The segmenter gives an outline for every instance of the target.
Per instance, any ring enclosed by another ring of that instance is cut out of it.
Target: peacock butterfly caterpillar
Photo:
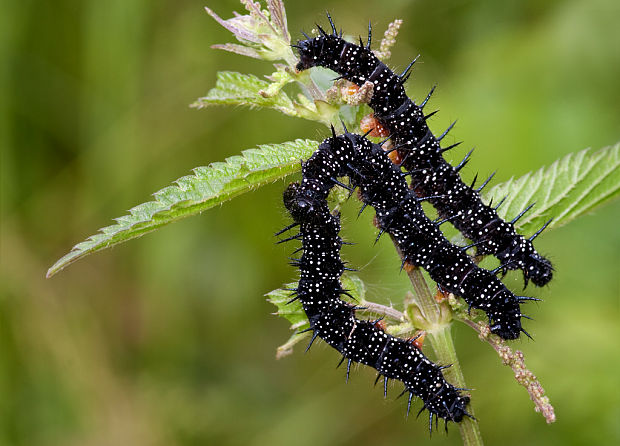
[[[508,222],[499,218],[496,211],[502,202],[493,207],[482,202],[479,192],[490,182],[492,175],[476,189],[474,183],[468,186],[461,180],[459,172],[469,160],[470,153],[456,166],[449,165],[443,157],[443,153],[455,147],[458,143],[442,149],[440,142],[452,128],[453,124],[439,137],[435,137],[428,127],[427,120],[433,113],[425,115],[423,111],[434,90],[432,89],[419,106],[407,96],[404,86],[415,60],[400,75],[396,74],[375,56],[371,50],[371,31],[369,26],[368,43],[357,45],[346,41],[338,34],[331,18],[327,14],[333,31],[330,35],[319,26],[320,36],[300,41],[295,45],[301,58],[296,68],[301,71],[318,65],[335,71],[340,77],[361,86],[370,81],[374,86],[369,105],[374,110],[374,118],[389,132],[398,154],[399,164],[411,174],[411,187],[419,196],[427,197],[442,219],[448,219],[463,235],[471,240],[479,255],[493,255],[500,260],[500,267],[503,272],[521,268],[526,286],[530,279],[536,286],[543,286],[551,280],[553,268],[550,261],[539,254],[531,242],[548,226],[548,222],[528,239],[515,232],[514,224],[531,206]]]
[[[347,187],[337,179],[348,175],[353,189],[359,188],[362,201],[375,209],[382,231],[389,232],[397,241],[406,261],[425,268],[442,289],[463,297],[471,307],[483,309],[489,317],[492,331],[507,339],[515,339],[521,330],[519,304],[528,298],[515,297],[492,272],[479,268],[461,248],[450,244],[438,228],[441,222],[432,222],[423,213],[419,199],[408,186],[404,174],[392,163],[384,150],[364,137],[348,133],[326,139],[302,167],[301,183],[292,183],[285,191],[283,201],[293,220],[280,234],[299,225],[299,233],[281,241],[301,239],[303,255],[293,263],[300,269],[299,284],[293,291],[307,315],[313,335],[310,345],[318,336],[348,359],[347,375],[352,362],[358,362],[375,368],[386,379],[401,380],[409,394],[408,412],[414,395],[423,401],[422,410],[427,409],[431,423],[434,417],[457,422],[468,414],[465,408],[469,400],[443,378],[440,367],[430,362],[414,344],[385,333],[377,323],[355,318],[357,308],[339,298],[346,293],[339,280],[345,268],[341,258],[340,217],[331,213],[327,201],[328,192],[336,185]]]
[[[337,146],[332,152],[330,144],[324,144],[304,165],[302,183],[292,183],[284,192],[284,203],[295,223],[289,227],[298,225],[300,229],[299,235],[290,239],[301,239],[303,255],[296,262],[300,275],[298,286],[293,291],[302,304],[309,321],[313,335],[308,348],[318,336],[343,355],[343,361],[347,358],[347,380],[353,361],[375,368],[386,384],[390,379],[403,381],[405,393],[409,393],[407,409],[409,413],[414,395],[423,401],[422,411],[428,409],[431,429],[433,417],[445,419],[446,427],[448,421],[460,422],[467,413],[466,408],[469,398],[444,379],[440,366],[431,362],[412,342],[394,337],[384,332],[380,325],[372,321],[356,319],[356,307],[340,299],[340,295],[348,293],[342,287],[339,279],[345,268],[340,256],[340,250],[343,243],[340,237],[340,217],[331,213],[327,201],[328,192],[336,183],[330,180],[330,175],[337,175],[343,168],[336,160],[339,155]]]

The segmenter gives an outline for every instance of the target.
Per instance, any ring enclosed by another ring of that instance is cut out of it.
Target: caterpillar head
[[[309,223],[332,220],[324,196],[324,192],[319,184],[313,188],[314,184],[305,184],[312,182],[305,180],[304,187],[298,183],[291,183],[286,189],[283,194],[283,203],[296,223]]]
[[[441,418],[443,418],[450,421],[459,422],[466,416],[470,416],[465,407],[469,404],[470,400],[469,396],[458,395],[452,400],[451,404],[442,405],[442,407],[438,410],[437,415]]]
[[[300,60],[296,66],[297,71],[302,71],[310,68],[317,65],[317,55],[318,51],[316,49],[317,43],[315,42],[318,38],[299,41],[298,42],[296,47],[298,51]]]
[[[298,50],[300,60],[296,66],[297,71],[302,71],[317,66],[324,66],[331,68],[337,65],[340,53],[345,42],[336,35],[330,34],[325,34],[317,37],[299,41],[294,47]]]
[[[552,279],[553,273],[553,268],[551,262],[537,253],[534,253],[529,256],[527,264],[524,270],[524,274],[525,286],[530,279],[535,285],[540,287],[545,285]]]
[[[508,340],[517,339],[522,331],[523,331],[520,320],[520,315],[518,314],[513,317],[511,314],[496,312],[489,315],[489,323],[491,332],[499,336],[503,339]]]
[[[444,419],[447,421],[460,422],[466,416],[471,416],[466,409],[470,401],[469,397],[459,393],[458,389],[449,384],[445,383],[443,376],[439,372],[438,379],[431,388],[435,387],[439,389],[429,393],[423,398],[424,402],[423,409],[429,410],[431,421],[433,416]],[[444,383],[440,385],[439,376],[443,382]]]
[[[308,197],[304,197],[301,192],[300,183],[291,183],[285,190],[283,194],[283,203],[291,215],[295,222],[300,223],[309,221],[315,212],[313,201]]]

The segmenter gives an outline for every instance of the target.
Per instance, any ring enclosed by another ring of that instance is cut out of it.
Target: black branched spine
[[[534,249],[532,241],[540,232],[527,239],[515,232],[514,222],[503,221],[497,214],[496,209],[483,203],[479,193],[481,189],[466,185],[460,178],[459,171],[464,164],[454,167],[445,161],[442,154],[445,150],[440,146],[440,142],[452,126],[439,137],[435,137],[428,127],[423,110],[430,96],[419,106],[407,96],[403,85],[408,75],[398,76],[375,56],[368,45],[356,45],[346,41],[336,33],[328,34],[323,31],[321,36],[301,41],[295,46],[299,50],[300,60],[296,69],[303,70],[317,66],[328,68],[338,73],[342,77],[360,86],[368,81],[374,84],[373,94],[369,104],[380,123],[390,131],[392,139],[403,161],[402,166],[411,173],[412,182],[411,186],[420,196],[428,197],[442,219],[448,219],[466,237],[472,240],[481,255],[491,254],[499,259],[502,271],[522,269],[526,285],[530,279],[536,286],[543,286],[551,280],[553,269],[551,263]]]

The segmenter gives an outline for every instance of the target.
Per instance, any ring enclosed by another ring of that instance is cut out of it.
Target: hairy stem
[[[479,335],[480,339],[489,343],[496,351],[504,364],[511,367],[518,383],[526,389],[531,399],[535,405],[535,410],[543,415],[548,424],[555,422],[556,420],[554,409],[550,402],[549,398],[545,395],[545,391],[538,379],[526,366],[523,354],[520,350],[514,351],[499,337],[491,333],[487,324],[478,323],[465,318],[461,320],[474,329]]]
[[[416,305],[422,312],[427,326],[422,328],[427,331],[428,338],[436,354],[437,363],[444,365],[452,364],[452,366],[444,371],[444,375],[449,382],[460,388],[466,388],[464,377],[458,359],[450,331],[452,316],[446,302],[438,303],[428,286],[419,268],[407,268],[407,273],[414,288],[413,305],[409,305],[408,311],[410,315]],[[477,421],[466,416],[458,425],[464,446],[482,446],[483,442]],[[473,416],[473,409],[470,405],[469,410]]]
[[[405,319],[405,315],[401,312],[391,307],[372,302],[367,301],[363,301],[361,304],[362,306],[367,308],[367,311],[384,316],[399,322],[403,322]]]
[[[421,311],[424,318],[430,321],[437,320],[440,315],[440,310],[436,300],[432,298],[432,294],[425,279],[418,269],[404,262],[402,268],[406,270],[414,291],[413,295],[416,304]],[[392,241],[401,260],[404,261],[404,256],[395,238],[391,236]],[[417,299],[417,296],[431,296],[431,299]]]
[[[303,84],[308,90],[310,95],[315,101],[318,100],[324,101],[325,100],[325,96],[323,93],[316,84],[313,79],[308,76],[308,78],[307,83]]]
[[[451,324],[436,327],[437,329],[427,332],[427,336],[436,354],[438,363],[446,365],[453,364],[450,368],[444,370],[444,375],[447,380],[457,387],[465,388],[465,381],[456,352],[451,334]],[[483,445],[482,439],[478,424],[476,420],[465,416],[464,418],[458,425],[463,442],[465,446]],[[470,405],[469,412],[474,416],[473,406]]]

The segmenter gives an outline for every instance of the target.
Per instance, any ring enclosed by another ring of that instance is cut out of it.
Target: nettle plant
[[[334,73],[324,69],[296,70],[299,59],[287,28],[285,9],[282,0],[268,0],[265,11],[257,1],[241,0],[248,13],[224,21],[207,7],[207,12],[219,23],[234,34],[239,42],[212,46],[237,54],[274,63],[275,71],[264,80],[253,75],[227,71],[218,73],[216,86],[191,106],[198,108],[217,105],[240,105],[277,110],[289,116],[319,122],[327,126],[346,127],[350,133],[366,133],[376,125],[368,105],[373,95],[373,84],[356,86],[344,79],[334,80]],[[140,236],[183,218],[195,215],[244,193],[301,171],[302,164],[316,152],[320,143],[312,140],[299,139],[278,144],[262,145],[208,166],[195,168],[194,173],[155,193],[155,200],[134,207],[114,225],[107,227],[76,246],[49,269],[48,277],[87,255]],[[535,375],[525,365],[523,354],[510,348],[488,325],[482,311],[469,309],[464,301],[440,289],[417,268],[407,263],[394,237],[396,250],[411,281],[412,290],[403,302],[403,311],[366,300],[364,282],[357,276],[347,272],[341,277],[342,289],[354,301],[358,314],[364,314],[390,336],[409,338],[420,351],[425,339],[431,344],[437,364],[452,365],[442,372],[446,380],[460,390],[467,390],[449,330],[455,320],[469,326],[498,353],[504,365],[511,367],[518,383],[526,389],[537,411],[550,423],[555,421],[554,410]],[[593,152],[588,149],[568,155],[549,166],[497,185],[481,193],[484,203],[503,202],[497,213],[503,220],[518,216],[513,227],[521,234],[534,234],[543,225],[549,230],[562,226],[616,196],[620,191],[620,144]],[[294,333],[276,352],[278,358],[288,355],[298,343],[313,335],[302,303],[291,297],[291,290],[298,286],[294,283],[268,293],[268,300],[278,308],[277,314],[289,320]],[[458,424],[464,444],[483,444],[470,404],[464,417]],[[388,59],[402,21],[396,20],[390,24],[374,54],[381,62]],[[334,180],[339,186],[329,196],[330,207],[336,210],[353,195],[347,185]],[[321,28],[311,31],[316,36],[328,36]],[[453,242],[468,246],[461,236]],[[294,96],[284,90],[297,89]],[[381,141],[387,150],[390,141]],[[530,210],[530,202],[537,202]],[[479,254],[474,260],[480,262]]]

